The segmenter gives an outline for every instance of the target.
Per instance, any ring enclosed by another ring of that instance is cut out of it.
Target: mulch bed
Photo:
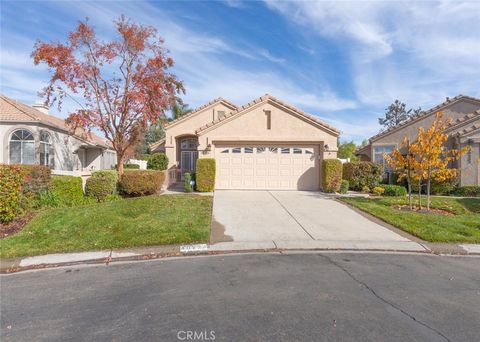
[[[429,212],[424,208],[420,209],[417,207],[413,207],[412,212],[414,212],[424,214],[437,214],[447,216],[455,216],[455,214],[446,210],[439,209],[435,208],[430,208]],[[394,205],[393,208],[398,210],[405,211],[410,211],[409,206],[407,205]]]
[[[1,224],[0,222],[0,239],[13,235],[17,233],[22,230],[25,225],[33,218],[34,214],[35,213],[29,213],[23,216],[19,217],[18,217],[8,224]]]

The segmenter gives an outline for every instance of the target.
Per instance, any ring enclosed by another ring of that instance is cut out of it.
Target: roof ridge
[[[200,111],[211,105],[215,104],[219,102],[223,102],[234,108],[238,108],[239,107],[232,102],[222,97],[218,97],[196,108],[184,115],[167,123],[164,127],[167,127],[174,123],[175,123]]]
[[[376,139],[389,133],[399,128],[404,126],[417,119],[436,112],[439,109],[448,105],[461,99],[467,99],[476,101],[480,103],[480,99],[473,97],[461,94],[460,94],[452,98],[447,97],[445,101],[425,111],[423,111],[418,114],[407,119],[407,120],[387,129],[378,133],[370,138],[369,140]]]
[[[13,99],[11,99],[6,96],[2,94],[1,93],[1,98],[8,103],[26,115],[37,121],[39,121],[41,120],[37,117],[35,117],[23,109],[19,106],[18,107],[19,102]],[[30,108],[34,109],[32,110],[39,111],[33,107]]]
[[[340,131],[322,120],[292,105],[286,103],[280,100],[274,96],[267,93],[254,99],[246,104],[239,107],[235,110],[224,116],[219,118],[198,128],[195,132],[198,133],[227,119],[255,105],[264,101],[270,100],[274,101],[287,108],[298,113],[307,118],[314,121],[322,126],[335,132],[340,133]]]

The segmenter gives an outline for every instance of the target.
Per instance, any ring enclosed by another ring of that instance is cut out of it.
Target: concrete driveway
[[[365,242],[370,244],[381,243],[411,242],[410,240],[370,220],[343,204],[336,201],[330,196],[318,192],[298,191],[216,191],[214,197],[212,233],[212,243],[229,241],[238,242],[273,242],[275,248],[281,248],[285,245],[289,246],[293,243],[297,246],[311,247],[320,246],[318,242],[353,242],[358,243]],[[414,250],[425,250],[416,243],[410,243],[415,246]]]

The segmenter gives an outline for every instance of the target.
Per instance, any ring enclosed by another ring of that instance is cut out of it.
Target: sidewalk
[[[480,244],[448,244],[407,241],[335,241],[317,240],[303,241],[274,241],[252,242],[222,242],[213,244],[156,246],[124,249],[117,249],[109,251],[95,251],[72,253],[52,254],[29,257],[9,259],[0,259],[0,273],[10,273],[25,270],[47,268],[85,264],[108,264],[112,262],[143,260],[191,255],[201,255],[229,253],[262,252],[305,251],[385,252],[400,253],[412,253],[446,255],[480,255]]]

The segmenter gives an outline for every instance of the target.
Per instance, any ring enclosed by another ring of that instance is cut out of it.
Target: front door
[[[181,154],[181,177],[183,181],[184,179],[184,175],[186,172],[193,173],[195,172],[196,166],[196,161],[198,158],[198,151],[182,151]]]

